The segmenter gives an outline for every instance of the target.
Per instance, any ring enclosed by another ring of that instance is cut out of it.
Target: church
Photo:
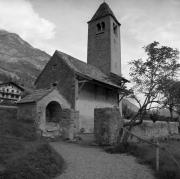
[[[79,60],[69,55],[57,50],[55,52],[37,79],[35,83],[37,93],[43,89],[50,89],[55,87],[64,100],[70,107],[72,109],[79,112],[78,127],[79,132],[93,133],[94,127],[94,108],[115,107],[119,107],[121,112],[121,105],[120,98],[125,93],[124,86],[128,81],[128,80],[122,77],[121,68],[121,54],[120,31],[120,27],[121,25],[108,5],[105,1],[99,7],[93,17],[88,22],[88,36],[87,59],[87,63]]]

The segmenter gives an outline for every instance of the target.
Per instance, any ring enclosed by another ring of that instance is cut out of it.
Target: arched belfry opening
[[[49,103],[46,108],[46,122],[50,122],[59,123],[61,119],[62,110],[61,106],[58,102],[54,101],[53,101]]]

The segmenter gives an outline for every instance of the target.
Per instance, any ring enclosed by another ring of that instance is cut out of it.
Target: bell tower
[[[120,25],[121,25],[116,18],[114,14],[106,2],[105,2],[100,5],[98,9],[92,18],[88,23],[88,46],[87,59],[87,63],[92,65],[98,68],[102,71],[107,74],[113,73],[119,76],[121,76],[121,55],[120,34]]]

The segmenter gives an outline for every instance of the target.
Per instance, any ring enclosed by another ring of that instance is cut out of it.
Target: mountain
[[[0,82],[10,81],[14,81],[20,84],[31,88],[35,80],[38,75],[50,58],[50,55],[49,55],[45,52],[33,47],[28,43],[22,39],[19,35],[2,30],[0,30]]]
[[[129,109],[133,112],[137,112],[139,109],[135,104],[130,101],[130,99],[126,98],[127,99],[123,99],[122,102],[122,107],[125,108],[127,107]]]

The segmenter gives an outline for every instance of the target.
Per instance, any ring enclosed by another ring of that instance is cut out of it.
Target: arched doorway
[[[53,101],[49,103],[46,108],[46,122],[49,122],[47,123],[51,122],[55,123],[59,123],[61,118],[62,109],[59,103],[55,101]]]

